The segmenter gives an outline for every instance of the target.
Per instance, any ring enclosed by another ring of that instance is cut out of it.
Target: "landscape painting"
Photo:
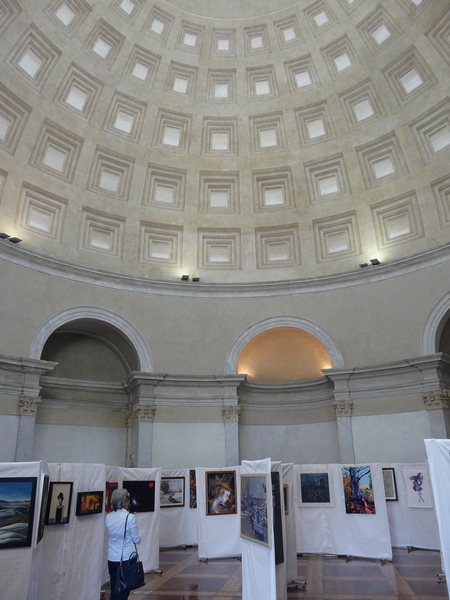
[[[407,495],[408,506],[412,508],[432,508],[433,506],[431,494],[431,490],[427,471],[425,466],[421,466],[417,467],[408,467],[403,470],[405,479],[405,483]]]
[[[160,490],[160,508],[177,507],[183,507],[185,504],[184,497],[185,477],[161,477]]]
[[[240,476],[241,484],[241,492],[240,501],[241,511],[240,536],[245,539],[270,548],[272,545],[272,505],[271,482],[270,474],[265,474],[248,474]]]
[[[346,514],[376,514],[372,482],[371,471],[369,466],[355,466],[353,467],[342,467],[342,474]]]
[[[13,477],[11,478],[0,478],[0,549],[23,547],[27,547],[31,546],[32,540],[33,526],[36,496],[37,477]]]
[[[300,483],[299,506],[302,507],[312,507],[316,508],[323,507],[330,507],[334,506],[332,495],[331,480],[332,482],[332,472],[324,469],[323,471],[311,472],[300,472]]]

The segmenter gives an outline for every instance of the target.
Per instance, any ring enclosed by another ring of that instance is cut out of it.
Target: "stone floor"
[[[442,572],[439,551],[415,550],[409,553],[407,549],[394,548],[393,561],[382,564],[380,560],[358,559],[347,560],[334,556],[308,555],[298,556],[298,578],[307,582],[306,589],[288,588],[287,599],[292,600],[434,600],[438,598],[448,598],[447,584],[439,581],[437,574]],[[197,548],[163,550],[160,554],[160,567],[162,575],[146,575],[146,586],[130,593],[130,600],[241,600],[241,562],[237,559],[211,560],[207,563],[198,561]],[[102,595],[103,600],[109,600],[109,590]]]

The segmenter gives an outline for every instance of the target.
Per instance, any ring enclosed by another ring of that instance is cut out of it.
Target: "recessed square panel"
[[[310,74],[308,70],[304,70],[306,71],[302,71],[295,74],[295,78],[298,88],[308,86],[312,84],[312,82]]]
[[[354,104],[353,107],[357,120],[360,122],[374,115],[374,111],[371,104],[367,99],[362,101]]]
[[[43,163],[51,168],[63,173],[67,157],[67,153],[49,144],[47,148],[43,159]]]
[[[219,98],[228,98],[229,94],[228,93],[228,87],[229,89],[228,83],[216,83],[214,86],[214,97]]]
[[[64,3],[55,11],[55,15],[61,22],[64,26],[68,27],[76,16],[75,12],[71,8],[68,4]]]
[[[340,72],[350,67],[352,63],[347,53],[345,52],[344,52],[334,57],[334,61],[337,69]]]
[[[151,30],[159,35],[161,35],[164,29],[165,25],[164,23],[156,18],[154,18],[151,24],[150,28]]]
[[[155,189],[154,201],[159,202],[165,204],[172,205],[174,202],[174,187],[160,184],[156,184]]]
[[[114,128],[115,128],[126,133],[130,133],[132,129],[134,120],[134,116],[130,114],[123,111],[118,111],[116,119],[114,124]]]
[[[270,129],[265,129],[259,130],[260,143],[260,147],[263,148],[272,147],[277,146],[277,137],[275,127]]]
[[[391,35],[390,31],[388,29],[384,23],[382,23],[375,29],[371,32],[372,36],[377,44],[380,45],[388,39]]]
[[[419,74],[417,72],[415,68],[410,69],[405,75],[399,77],[399,79],[407,94],[408,94],[421,85],[422,85],[423,81]]]
[[[429,138],[432,146],[435,152],[439,151],[450,145],[450,132],[448,124],[429,135]]]
[[[18,61],[18,64],[30,77],[34,78],[39,69],[43,63],[43,61],[32,49],[28,49]]]
[[[287,28],[282,30],[284,31],[282,31],[285,42],[288,42],[293,40],[297,37],[295,32],[293,28],[291,27]]]
[[[227,39],[223,38],[219,38],[217,41],[217,50],[220,52],[229,52],[230,46],[230,41]]]
[[[117,192],[119,187],[120,179],[120,174],[116,173],[104,169],[101,173],[99,184],[99,187],[107,191],[113,192]]]
[[[77,110],[82,112],[85,106],[86,101],[88,97],[88,93],[83,90],[77,86],[73,85],[70,90],[65,102]]]
[[[320,117],[319,119],[312,120],[310,121],[306,121],[306,125],[308,130],[309,138],[312,139],[325,135],[325,130],[323,121]]]
[[[251,49],[259,49],[263,48],[263,39],[261,36],[251,37],[250,43]]]
[[[137,78],[143,81],[146,81],[148,76],[149,70],[149,68],[145,65],[144,64],[137,61],[134,66],[132,71],[132,75]]]
[[[181,134],[181,129],[169,126],[166,126],[164,130],[163,143],[164,144],[172,146],[179,146]]]
[[[335,174],[330,176],[321,178],[318,178],[318,184],[321,197],[322,196],[333,194],[339,192],[339,188],[338,181]]]
[[[211,208],[228,208],[229,204],[229,190],[211,190],[210,193],[209,203]]]
[[[229,137],[227,133],[217,132],[212,132],[211,146],[213,150],[229,150]]]
[[[197,42],[197,36],[193,34],[186,32],[183,39],[183,43],[188,46],[195,47],[195,46]]]
[[[381,178],[391,174],[395,172],[394,166],[390,157],[387,157],[380,160],[374,160],[372,164],[374,169],[376,178]]]
[[[104,59],[106,59],[111,51],[112,47],[107,41],[101,38],[98,38],[95,42],[92,48],[93,51],[99,56]]]
[[[131,15],[136,6],[135,5],[131,0],[121,0],[120,4],[119,5],[121,9],[129,15]]]
[[[11,125],[11,121],[0,114],[0,139],[2,140],[6,140],[7,138],[8,131]]]
[[[276,206],[283,205],[284,201],[283,188],[281,187],[277,187],[273,188],[264,188],[264,202],[265,206]]]
[[[325,11],[321,11],[313,17],[315,22],[316,22],[317,27],[320,27],[328,23],[329,19]]]
[[[269,82],[268,80],[264,80],[260,81],[255,81],[255,93],[257,96],[270,94],[271,92]]]
[[[173,88],[174,91],[181,93],[186,94],[188,85],[188,80],[183,78],[177,77],[175,77]]]

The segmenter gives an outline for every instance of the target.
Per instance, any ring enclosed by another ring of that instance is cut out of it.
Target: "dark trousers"
[[[116,580],[117,573],[120,562],[108,561],[108,568],[110,577],[111,587],[111,593],[110,600],[127,600],[129,596],[129,592],[119,593],[121,594],[115,594],[114,591]],[[127,561],[123,561],[123,565],[129,562]]]

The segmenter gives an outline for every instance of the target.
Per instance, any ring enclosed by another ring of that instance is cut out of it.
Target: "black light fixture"
[[[17,244],[21,242],[22,240],[20,238],[16,237],[9,237],[8,241],[12,243]]]
[[[182,275],[181,277],[181,281],[188,281],[190,277],[189,275]]]
[[[0,239],[5,239],[5,240],[11,237],[8,234],[4,233],[0,233]]]
[[[192,280],[194,282],[198,282],[200,281],[200,277],[196,276],[198,277],[193,277]]]
[[[368,267],[369,265],[369,263],[362,263],[358,265],[362,268]]]
[[[379,260],[376,258],[372,259],[370,259],[370,263],[374,266],[381,264]]]

